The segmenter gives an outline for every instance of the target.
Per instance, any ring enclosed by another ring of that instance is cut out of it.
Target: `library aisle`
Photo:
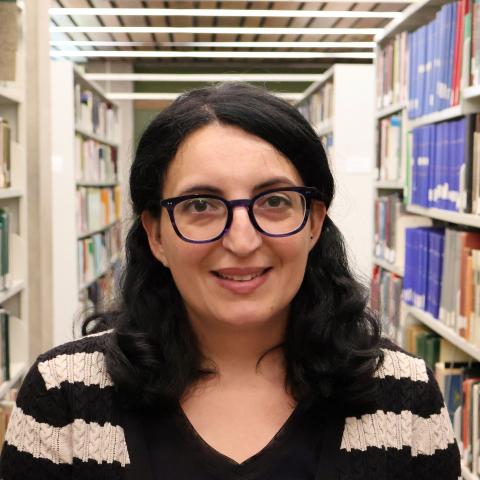
[[[356,0],[350,3],[338,0],[204,1],[0,0],[0,307],[0,440],[2,444],[21,381],[40,353],[81,336],[80,324],[88,316],[117,308],[125,258],[124,243],[132,221],[128,177],[138,139],[153,117],[187,90],[220,82],[247,82],[265,88],[294,106],[310,123],[324,146],[336,184],[336,196],[328,213],[345,237],[348,258],[355,277],[367,287],[369,307],[381,319],[383,334],[411,354],[423,358],[439,383],[462,457],[462,477],[480,480],[480,3],[469,0]]]

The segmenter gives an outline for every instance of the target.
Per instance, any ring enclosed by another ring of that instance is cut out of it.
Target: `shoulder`
[[[369,461],[369,469],[381,468],[390,473],[385,478],[396,477],[400,471],[412,473],[408,478],[439,478],[447,480],[457,479],[460,473],[460,458],[448,412],[445,406],[441,392],[431,370],[422,359],[416,357],[387,340],[383,340],[381,346],[383,357],[375,374],[378,384],[377,405],[372,410],[356,416],[346,417],[341,446],[342,453],[360,462]]]
[[[60,387],[63,382],[73,383],[80,382],[86,385],[97,385],[101,387],[105,387],[112,384],[107,372],[105,357],[105,353],[108,341],[113,335],[113,330],[106,331],[86,336],[55,347],[39,356],[37,360],[32,368],[36,368],[47,389],[56,387]]]
[[[375,375],[377,378],[384,379],[407,380],[413,382],[429,382],[429,377],[428,368],[424,360],[417,357],[407,352],[394,343],[387,339],[383,339],[380,346],[383,356],[383,358]]]

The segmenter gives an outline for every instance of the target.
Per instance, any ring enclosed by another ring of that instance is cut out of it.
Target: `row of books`
[[[100,229],[119,219],[121,215],[120,208],[121,210],[120,186],[113,187],[77,187],[77,230],[80,235],[96,230]]]
[[[303,102],[299,105],[298,109],[311,124],[312,125],[317,127],[333,118],[334,112],[334,87],[333,82],[327,82],[319,88]]]
[[[93,312],[98,312],[106,309],[112,306],[112,301],[114,301],[119,285],[121,273],[121,261],[119,259],[112,263],[110,267],[105,273],[105,274],[92,283],[85,289],[80,292],[80,301],[83,314],[89,314]]]
[[[77,241],[77,245],[78,253],[77,257],[78,263],[78,281],[81,286],[89,283],[108,270],[111,264],[118,258],[121,247],[121,235],[120,224],[118,223],[104,232],[98,233]]]
[[[428,125],[416,128],[412,132],[411,163],[411,203],[427,208],[436,208],[453,211],[480,214],[480,197],[480,116],[476,113],[456,120]]]
[[[393,115],[389,117],[381,119],[379,123],[379,133],[377,143],[377,179],[382,180],[395,181],[402,180],[404,176],[404,170],[402,167],[402,117],[399,115]]]
[[[400,314],[401,308],[402,286],[402,278],[397,275],[378,266],[374,266],[372,274],[370,294],[370,308],[378,313],[382,323],[383,334],[387,336],[394,341],[400,343],[401,333]]]
[[[380,195],[375,199],[374,210],[374,256],[399,267],[403,268],[405,251],[405,230],[408,228],[432,225],[432,220],[426,217],[410,214],[406,212],[404,203],[399,192],[387,195]]]
[[[8,121],[0,116],[0,188],[7,188],[11,186],[11,129]]]
[[[77,133],[75,137],[76,159],[76,182],[116,182],[118,178],[117,149],[108,145],[103,144],[95,140],[85,138]]]
[[[378,109],[382,109],[391,105],[406,101],[407,97],[407,64],[408,60],[407,41],[407,32],[403,32],[397,35],[378,52],[376,66],[376,94],[377,98],[376,103]]]
[[[406,229],[406,244],[403,298],[405,302],[426,311],[473,344],[480,345],[480,232],[421,227],[423,228]]]
[[[106,139],[114,140],[116,137],[116,127],[117,121],[116,116],[117,114],[112,104],[103,100],[100,96],[88,89],[82,87],[80,83],[76,83],[74,91],[75,97],[75,118],[76,126],[91,133],[98,135]]]
[[[470,64],[470,52],[467,47],[471,38],[468,27],[464,29],[466,10],[469,0],[460,0],[443,5],[433,20],[408,35],[409,64],[408,71],[408,118],[415,118],[459,104],[461,84],[468,82],[462,76],[463,58],[466,64]]]

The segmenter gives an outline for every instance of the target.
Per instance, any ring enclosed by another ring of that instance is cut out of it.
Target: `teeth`
[[[220,278],[230,280],[238,281],[242,282],[249,281],[261,275],[264,272],[259,272],[259,273],[241,276],[229,276],[218,273],[217,273]]]

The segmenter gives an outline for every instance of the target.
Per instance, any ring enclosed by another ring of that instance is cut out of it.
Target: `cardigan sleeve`
[[[16,404],[11,415],[0,459],[0,480],[29,480],[34,478],[38,480],[70,479],[72,475],[72,432],[69,408],[63,390],[59,388],[48,388],[40,371],[41,359],[40,357],[27,373],[19,392]]]
[[[412,478],[419,480],[435,478],[437,480],[456,480],[461,476],[460,453],[457,445],[448,411],[438,385],[430,368],[426,367],[427,381],[415,381],[412,415],[412,444],[411,449],[413,473]]]

